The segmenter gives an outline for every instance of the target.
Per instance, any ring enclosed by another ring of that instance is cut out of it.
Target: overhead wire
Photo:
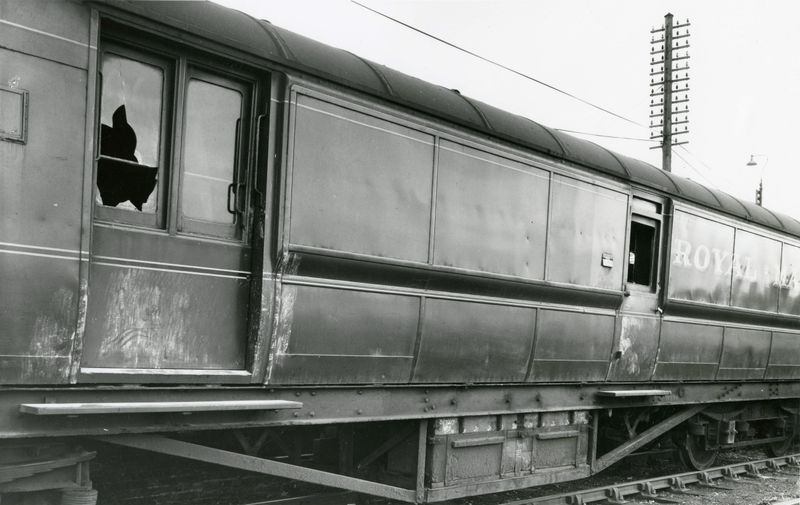
[[[354,4],[402,26],[445,45],[531,81],[564,95],[617,118],[638,126],[647,128],[642,123],[625,117],[606,108],[595,104],[589,101],[541,80],[483,56],[423,30],[366,5],[356,0],[349,0]],[[559,128],[555,130],[569,133],[613,139],[649,142],[658,142],[653,139],[610,135]],[[716,185],[684,157],[673,150],[678,157],[695,173],[711,186],[718,189]],[[682,146],[677,146],[682,148],[685,152],[697,158],[708,170],[712,171],[708,165],[692,154],[689,150]]]
[[[478,54],[425,31],[382,12],[368,6],[356,0],[349,0],[354,4],[414,31],[427,37],[493,65],[562,94],[596,109],[635,125],[645,127],[646,126],[634,120],[628,118],[557,87],[553,85]]]
[[[645,138],[630,137],[596,133],[580,131],[562,128],[554,128],[555,130],[563,132],[591,136],[606,138],[625,140],[641,141],[648,142],[657,142],[656,140]]]
[[[671,151],[685,163],[687,167],[688,167],[695,173],[705,181],[706,183],[714,188],[719,190],[720,188],[709,179],[700,171],[693,165],[684,157],[680,155],[680,153],[675,150]]]

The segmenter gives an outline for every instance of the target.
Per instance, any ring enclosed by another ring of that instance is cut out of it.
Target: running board
[[[303,405],[301,402],[280,400],[230,400],[228,401],[180,401],[158,402],[124,402],[90,403],[36,403],[20,404],[19,411],[22,413],[40,416],[57,415],[68,415],[66,416],[97,414],[165,413],[174,412],[182,413],[199,412],[301,409]]]
[[[672,392],[668,390],[652,389],[641,389],[637,390],[633,389],[631,390],[600,390],[596,392],[596,395],[602,397],[620,398],[627,397],[643,397],[666,396],[672,394]]]

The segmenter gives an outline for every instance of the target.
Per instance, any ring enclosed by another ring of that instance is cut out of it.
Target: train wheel
[[[717,451],[704,449],[703,438],[700,436],[695,436],[685,432],[680,435],[676,441],[678,448],[678,455],[681,463],[693,470],[703,470],[712,466],[716,459]]]
[[[767,453],[771,457],[779,457],[785,455],[791,451],[796,438],[796,432],[793,426],[788,429],[790,430],[785,440],[771,443],[766,446]]]

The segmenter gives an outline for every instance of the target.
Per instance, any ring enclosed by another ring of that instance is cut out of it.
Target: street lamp
[[[755,199],[755,203],[760,206],[762,206],[763,196],[763,177],[765,169],[768,163],[768,156],[761,154],[751,154],[750,159],[745,165],[751,167],[759,165],[755,158],[758,157],[762,157],[766,160],[763,165],[761,165],[760,175],[758,188],[756,190]]]

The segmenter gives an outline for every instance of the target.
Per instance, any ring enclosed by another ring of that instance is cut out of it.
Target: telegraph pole
[[[689,21],[673,23],[673,14],[667,13],[662,28],[651,29],[650,112],[650,128],[657,129],[657,133],[651,132],[650,139],[661,139],[661,145],[656,147],[662,149],[662,169],[671,172],[672,146],[687,144],[687,141],[678,141],[677,136],[688,133],[688,126],[679,127],[688,124],[688,67],[688,61],[682,64],[680,62],[689,59],[688,51]],[[684,71],[683,77],[680,76],[680,71]],[[680,29],[686,29],[683,34]],[[661,38],[656,38],[657,33]],[[683,97],[678,93],[684,93]]]

